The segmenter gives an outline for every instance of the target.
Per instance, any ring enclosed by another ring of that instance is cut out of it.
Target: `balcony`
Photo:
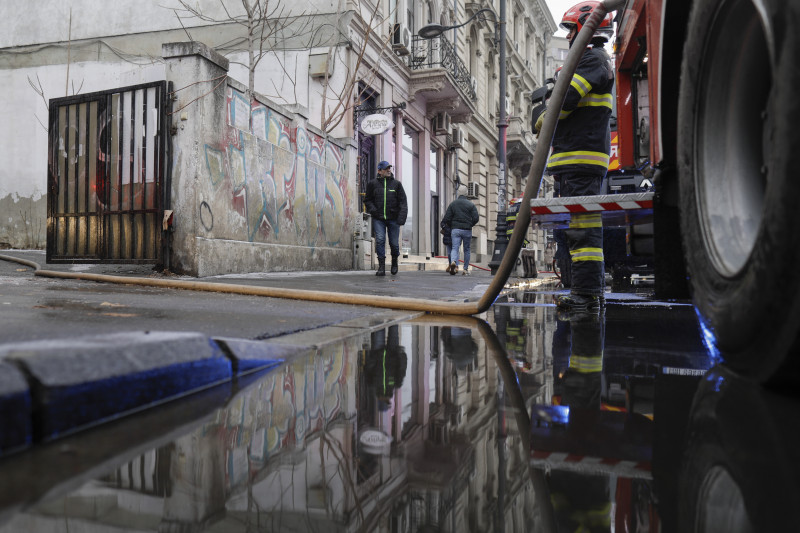
[[[526,177],[529,171],[536,145],[534,134],[530,130],[531,126],[525,118],[513,116],[508,118],[507,141],[507,165],[510,171],[519,172],[522,177]]]
[[[421,95],[427,103],[428,115],[444,111],[450,114],[453,122],[460,123],[469,122],[475,111],[474,104],[477,98],[477,81],[470,74],[466,66],[457,55],[452,44],[443,35],[432,39],[424,39],[417,36],[413,36],[410,52],[406,57],[408,67],[412,71],[409,86],[409,100],[413,101]]]

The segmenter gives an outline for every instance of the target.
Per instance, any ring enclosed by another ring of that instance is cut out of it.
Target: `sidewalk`
[[[232,386],[240,376],[278,366],[298,355],[305,354],[342,339],[418,316],[423,313],[338,304],[314,304],[319,311],[308,329],[296,333],[278,334],[263,341],[204,334],[203,324],[197,324],[197,331],[116,331],[104,323],[97,328],[104,334],[71,338],[46,338],[40,341],[17,343],[0,342],[0,423],[4,429],[0,436],[0,457],[12,451],[26,448],[35,442],[45,442],[71,432],[218,385]],[[0,255],[23,259],[39,265],[41,270],[110,275],[131,279],[138,278],[199,281],[214,283],[444,301],[478,301],[493,279],[490,272],[472,267],[470,276],[452,276],[443,271],[410,271],[407,264],[396,276],[376,277],[372,271],[259,273],[193,278],[155,272],[152,265],[46,264],[43,251],[2,250]],[[67,282],[50,278],[48,282],[57,286],[69,283],[113,292],[115,285],[71,280]],[[17,264],[0,261],[0,266],[26,279],[34,274]],[[286,307],[293,305],[293,301],[267,298],[272,302],[286,301]],[[547,280],[512,280],[541,283]],[[29,307],[41,307],[32,301]]]
[[[293,289],[360,294],[453,301],[478,300],[493,279],[487,265],[481,264],[472,265],[469,277],[460,273],[454,276],[440,270],[409,270],[414,265],[401,263],[401,269],[395,277],[389,273],[384,277],[376,277],[374,271],[318,271],[270,272],[221,275],[197,278],[156,272],[151,265],[121,264],[46,264],[44,251],[0,250],[0,254],[20,258],[39,264],[42,270],[73,273],[86,273],[130,277],[183,280]]]

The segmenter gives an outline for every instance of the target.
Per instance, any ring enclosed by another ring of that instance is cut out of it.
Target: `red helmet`
[[[569,32],[574,27],[579,32],[595,8],[600,4],[600,0],[587,0],[574,5],[565,12],[559,25],[563,29]],[[609,11],[606,15],[597,28],[596,33],[602,36],[610,36],[613,31],[612,23],[613,17]]]

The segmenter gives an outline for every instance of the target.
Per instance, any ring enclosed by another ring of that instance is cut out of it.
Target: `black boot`
[[[570,293],[567,295],[562,295],[555,297],[555,301],[557,309],[573,311],[573,310],[580,311],[588,310],[595,313],[599,311],[600,305],[599,296]]]
[[[392,275],[396,275],[398,271],[398,256],[392,256],[391,269],[391,273]]]
[[[376,276],[385,276],[385,258],[379,258],[378,260],[379,264],[378,265],[378,269],[376,272]]]

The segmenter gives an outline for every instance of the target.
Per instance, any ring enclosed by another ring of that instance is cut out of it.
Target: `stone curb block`
[[[62,341],[38,341],[0,347],[0,358],[15,365],[27,375],[32,401],[33,441],[51,440],[66,433],[105,421],[230,380],[232,376],[232,363],[217,344],[201,334],[168,332],[135,332],[112,334],[73,340],[65,348]]]
[[[15,366],[0,360],[0,454],[24,448],[30,445],[32,438],[32,405],[29,387],[24,375]]]
[[[275,367],[282,363],[289,358],[308,350],[300,347],[272,344],[261,341],[254,341],[235,338],[214,338],[214,340],[231,360],[233,375],[239,376]]]

